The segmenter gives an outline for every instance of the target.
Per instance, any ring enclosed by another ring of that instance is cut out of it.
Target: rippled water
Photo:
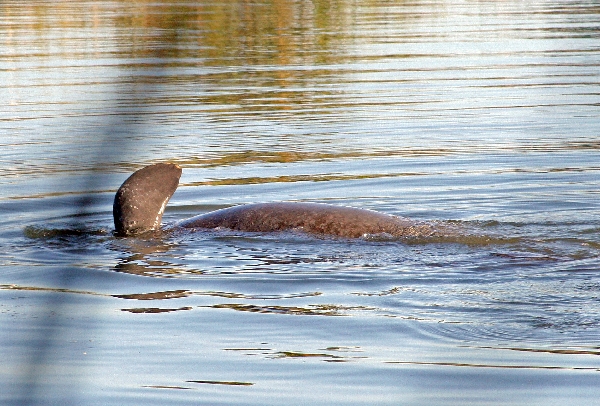
[[[0,400],[2,404],[354,404],[594,404],[600,379],[600,213],[598,173],[600,169],[600,6],[595,2],[467,2],[453,1],[405,2],[275,1],[257,2],[12,2],[0,4],[0,79],[3,84],[0,114]],[[218,208],[258,201],[309,201],[361,207],[459,229],[458,238],[401,240],[378,238],[347,240],[290,233],[268,234],[173,231],[144,238],[117,238],[112,235],[112,197],[118,186],[134,169],[162,160],[181,164],[184,177],[162,220],[169,223]]]

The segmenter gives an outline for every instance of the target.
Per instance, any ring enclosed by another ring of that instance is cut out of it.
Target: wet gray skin
[[[362,209],[325,204],[310,203],[278,202],[276,203],[260,203],[236,206],[207,213],[177,223],[176,227],[191,229],[213,229],[222,228],[247,232],[272,232],[295,230],[311,234],[335,236],[347,238],[358,238],[367,235],[385,235],[393,237],[422,236],[430,236],[436,232],[433,226],[390,215]],[[121,186],[115,196],[113,211],[116,234],[123,236],[134,235],[160,229],[163,212],[169,200],[177,188],[182,171],[178,165],[167,163],[159,163],[142,168],[130,176]]]

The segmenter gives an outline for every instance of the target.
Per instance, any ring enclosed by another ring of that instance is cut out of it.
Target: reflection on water
[[[300,160],[363,158],[396,154],[482,153],[501,150],[560,151],[570,146],[598,150],[595,136],[597,60],[592,43],[596,37],[597,17],[593,5],[569,3],[555,10],[550,4],[523,11],[517,3],[438,4],[434,2],[349,4],[345,2],[296,2],[291,1],[206,3],[190,2],[95,2],[91,7],[79,1],[0,7],[5,18],[3,42],[8,113],[0,117],[7,129],[3,145],[12,149],[4,158],[3,180],[24,176],[29,189],[45,186],[31,181],[40,176],[72,174],[95,168],[130,171],[143,163],[160,159],[197,165],[243,160],[239,150],[248,151],[247,162],[285,162],[286,154]],[[568,122],[577,119],[577,131],[571,131]],[[72,154],[72,145],[79,145],[77,154]],[[8,196],[20,194],[8,189]]]
[[[344,314],[339,311],[358,310],[367,309],[361,306],[352,308],[335,305],[313,305],[306,307],[265,306],[260,306],[254,305],[227,303],[229,304],[221,304],[210,306],[213,308],[220,309],[224,308],[246,312],[266,313],[296,315],[308,315],[331,316],[340,316]]]
[[[491,2],[427,1],[114,1],[0,3],[0,81],[0,248],[0,404],[118,404],[207,404],[363,404],[562,403],[588,405],[597,400],[598,377],[600,208],[598,204],[600,67],[600,13],[594,1]],[[204,212],[243,203],[278,200],[334,203],[401,215],[456,231],[438,238],[399,240],[377,237],[349,240],[282,233],[181,232],[173,229],[141,238],[116,238],[112,233],[111,207],[114,191],[133,170],[157,161],[171,161],[184,167],[182,182],[164,216],[167,224]]]
[[[189,310],[193,309],[191,307],[169,308],[159,308],[155,307],[149,308],[141,308],[137,307],[139,308],[132,308],[122,309],[122,311],[133,313],[166,313],[185,310]]]

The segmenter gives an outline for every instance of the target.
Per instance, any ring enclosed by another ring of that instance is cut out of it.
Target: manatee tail
[[[132,235],[159,229],[163,213],[167,203],[177,188],[182,171],[178,165],[166,163],[159,163],[142,168],[130,176],[121,186],[116,193],[113,206],[113,214],[116,234],[121,235]]]

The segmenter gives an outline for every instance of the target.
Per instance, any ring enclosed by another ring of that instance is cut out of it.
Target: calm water
[[[334,405],[595,404],[600,383],[600,6],[597,1],[489,2],[459,1],[329,1],[133,2],[119,1],[2,2],[0,10],[0,404],[111,405],[153,404]],[[311,201],[361,207],[457,227],[462,237],[436,240],[330,239],[293,234],[195,233],[178,231],[149,238],[115,238],[112,234],[112,197],[119,184],[136,168],[165,160],[183,166],[182,182],[163,219],[167,223],[234,204],[264,201]]]

